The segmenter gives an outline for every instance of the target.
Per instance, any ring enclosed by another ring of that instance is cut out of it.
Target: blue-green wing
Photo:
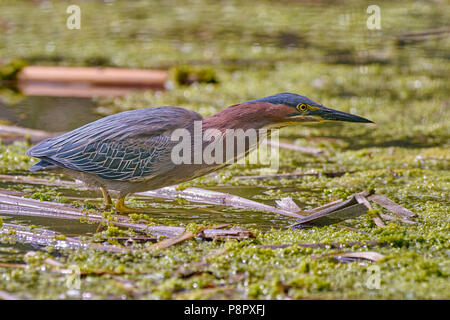
[[[162,168],[167,170],[171,168],[170,152],[167,148],[171,149],[170,146],[171,142],[169,137],[165,136],[156,136],[143,140],[139,141],[129,138],[122,140],[107,140],[97,141],[85,145],[77,146],[61,152],[51,158],[53,160],[67,168],[78,171],[86,172],[95,174],[102,178],[110,180],[135,180],[149,176],[156,172],[160,173]]]
[[[168,171],[175,166],[170,159],[173,143],[170,139],[170,133],[177,128],[186,128],[196,120],[201,120],[201,116],[195,112],[175,107],[158,107],[125,112],[103,118],[60,136],[46,140],[26,151],[28,155],[39,158],[50,166],[59,166],[73,170],[95,174],[102,178],[110,180],[138,180]],[[45,170],[45,164],[37,167]]]

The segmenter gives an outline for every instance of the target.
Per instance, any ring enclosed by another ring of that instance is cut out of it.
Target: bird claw
[[[131,208],[125,205],[124,200],[124,198],[119,198],[116,203],[115,206],[116,211],[120,213],[120,214],[124,214],[143,213],[147,213],[146,209],[138,208]]]

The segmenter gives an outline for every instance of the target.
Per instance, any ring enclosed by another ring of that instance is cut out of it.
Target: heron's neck
[[[253,104],[239,104],[228,107],[209,117],[203,119],[203,129],[217,129],[224,132],[227,129],[241,129],[245,130],[250,129],[255,129],[257,130],[268,126],[270,123],[265,115],[271,104],[263,103]]]

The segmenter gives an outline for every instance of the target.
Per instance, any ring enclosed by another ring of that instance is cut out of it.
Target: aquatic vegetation
[[[210,68],[194,68],[190,66],[185,65],[181,65],[173,68],[172,73],[173,80],[176,84],[181,85],[185,85],[195,83],[218,83],[217,77],[213,68],[209,67]]]
[[[10,60],[2,62],[0,62],[0,81],[5,80],[15,80],[17,75],[23,67],[27,65],[28,64],[24,61],[20,59],[10,59]]]
[[[286,5],[269,1],[247,4],[230,1],[192,1],[187,4],[175,1],[95,2],[83,2],[82,32],[65,29],[65,3],[55,2],[49,7],[7,0],[2,2],[1,19],[15,22],[7,24],[0,40],[0,56],[17,56],[29,63],[56,65],[102,65],[143,68],[172,68],[183,64],[187,70],[209,70],[218,83],[168,84],[166,91],[142,91],[121,97],[95,99],[98,113],[103,115],[148,106],[174,105],[192,109],[207,117],[228,105],[279,92],[294,92],[304,94],[332,108],[361,115],[376,122],[373,126],[316,124],[281,129],[280,141],[326,150],[326,155],[313,156],[286,149],[280,149],[280,172],[344,172],[342,176],[331,177],[324,174],[294,178],[242,179],[238,177],[264,174],[263,166],[230,166],[218,172],[183,184],[180,188],[192,186],[227,192],[272,205],[282,197],[290,197],[303,209],[310,209],[364,190],[375,190],[417,214],[414,225],[385,220],[386,227],[380,228],[372,221],[372,213],[389,213],[376,204],[371,214],[337,225],[296,230],[285,229],[292,219],[260,212],[166,200],[135,197],[127,204],[149,208],[149,215],[131,215],[132,221],[185,227],[194,232],[204,225],[229,223],[249,228],[257,236],[251,239],[206,241],[190,240],[162,251],[145,251],[143,243],[131,243],[136,251],[125,253],[100,252],[93,249],[55,250],[50,247],[39,249],[13,241],[11,235],[2,234],[0,245],[0,262],[23,265],[23,269],[0,264],[0,289],[25,298],[72,299],[128,298],[132,299],[235,298],[264,299],[341,298],[358,299],[448,299],[450,290],[450,216],[448,190],[450,179],[448,112],[449,37],[399,46],[393,38],[404,31],[430,29],[445,25],[450,19],[446,5],[419,1],[382,2],[382,30],[374,32],[366,28],[366,4],[353,0],[348,5],[295,2]],[[1,187],[37,199],[71,203],[88,210],[101,210],[100,194],[74,186],[59,187],[4,181]],[[13,221],[55,229],[67,236],[75,234],[95,243],[119,243],[117,238],[135,236],[136,232],[106,224],[97,230],[98,225],[79,222],[52,222],[30,218],[14,219],[2,214],[0,225]],[[29,175],[28,168],[35,160],[25,156],[26,141],[0,145],[0,174]],[[342,263],[328,255],[343,251],[370,251],[383,254],[384,258],[378,262],[360,261]],[[70,278],[47,263],[49,258],[81,272],[79,289],[70,288]],[[363,242],[371,240],[381,245],[332,248],[331,243]],[[323,243],[331,246],[324,248],[302,248],[298,243]],[[257,247],[275,244],[291,245],[278,249]],[[57,176],[39,175],[50,180]],[[37,252],[31,256],[24,253],[31,250]],[[95,18],[102,11],[102,21]]]

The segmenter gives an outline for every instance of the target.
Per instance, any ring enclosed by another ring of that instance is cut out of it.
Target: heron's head
[[[243,104],[253,104],[255,108],[261,109],[261,116],[266,115],[273,127],[282,127],[288,125],[304,122],[338,121],[370,123],[374,122],[359,116],[328,108],[304,96],[291,93],[282,93],[246,102]]]

